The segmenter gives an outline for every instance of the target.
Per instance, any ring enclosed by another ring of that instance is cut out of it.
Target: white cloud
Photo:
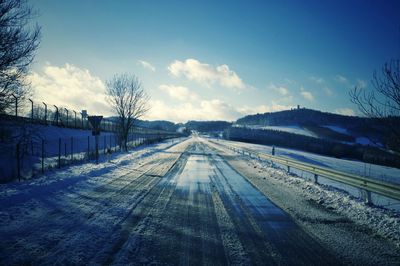
[[[210,116],[214,118],[211,120],[220,119],[229,120],[233,120],[237,119],[240,115],[238,111],[231,105],[225,102],[218,99],[214,99],[209,101],[205,100],[206,101],[201,101],[200,106],[201,107],[200,112],[204,112],[205,116],[203,115],[204,119],[206,120],[210,120]]]
[[[242,115],[246,115],[259,113],[274,112],[285,110],[288,110],[294,107],[291,106],[283,105],[274,102],[273,101],[271,105],[263,105],[255,106],[249,107],[251,106],[245,106],[238,108],[238,110]]]
[[[349,80],[345,77],[341,75],[336,75],[335,80],[338,82],[343,83],[347,83],[348,81]]]
[[[151,110],[149,112],[145,117],[145,119],[153,120],[158,119],[163,119],[178,122],[185,122],[189,120],[220,120],[233,121],[245,115],[252,114],[270,112],[285,110],[292,108],[291,106],[286,106],[278,104],[274,102],[270,105],[248,106],[235,107],[219,99],[213,99],[211,100],[202,100],[198,102],[182,102],[178,104],[170,105],[161,100],[150,101]]]
[[[312,93],[309,91],[304,90],[303,86],[302,88],[301,86],[301,91],[300,93],[304,99],[308,100],[309,101],[314,101],[314,97]]]
[[[88,114],[110,115],[112,112],[106,100],[105,84],[98,77],[94,76],[86,69],[82,69],[68,63],[63,66],[58,67],[50,64],[46,64],[43,69],[42,73],[32,72],[29,77],[34,94],[34,99],[38,102],[46,102],[49,106],[55,105],[75,110],[75,111],[88,110]]]
[[[310,80],[318,84],[321,84],[325,82],[323,78],[314,76],[309,77]]]
[[[168,85],[160,85],[159,88],[162,91],[166,92],[171,98],[180,100],[181,101],[194,101],[198,99],[198,95],[196,93],[192,92],[187,88],[182,86]]]
[[[178,77],[183,76],[190,80],[195,81],[203,85],[208,87],[213,84],[216,83],[224,87],[235,89],[244,89],[245,85],[241,78],[232,70],[230,70],[229,66],[225,64],[215,67],[211,66],[208,64],[202,63],[195,59],[189,59],[182,61],[176,60],[168,66],[169,72],[174,76]]]
[[[242,115],[232,106],[218,99],[211,100],[203,100],[199,102],[195,103],[187,102],[183,102],[179,104],[170,105],[160,100],[150,101],[150,106],[152,107],[149,112],[145,117],[147,119],[163,119],[172,121],[177,122],[185,122],[189,120],[223,120],[232,121],[236,119]]]
[[[277,86],[277,85],[271,83],[269,86],[269,88],[275,91],[284,96],[290,95],[289,94],[289,90],[285,87],[281,86]]]
[[[153,65],[146,61],[142,60],[138,60],[138,63],[143,67],[146,69],[150,70],[154,72],[156,71],[156,69]]]
[[[340,108],[333,111],[335,112],[335,113],[343,115],[351,116],[355,116],[355,113],[353,109],[349,108]]]

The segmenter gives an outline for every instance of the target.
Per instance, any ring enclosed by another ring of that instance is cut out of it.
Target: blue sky
[[[50,1],[38,0],[29,2],[40,14],[36,19],[42,30],[42,42],[33,65],[31,77],[36,99],[66,106],[77,110],[86,109],[91,113],[108,115],[112,113],[105,100],[105,81],[116,73],[128,72],[137,75],[151,98],[151,109],[145,118],[153,120],[164,119],[175,121],[222,119],[234,120],[246,114],[282,110],[299,105],[324,111],[348,114],[357,114],[356,107],[349,102],[348,91],[356,85],[368,89],[373,71],[380,68],[387,60],[400,57],[400,1],[200,1]]]

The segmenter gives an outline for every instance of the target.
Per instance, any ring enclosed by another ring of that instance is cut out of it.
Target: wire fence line
[[[30,178],[53,168],[58,168],[78,162],[94,160],[97,153],[102,156],[121,150],[120,141],[117,134],[117,123],[111,119],[103,119],[100,126],[102,132],[98,139],[98,149],[96,149],[95,138],[88,129],[91,129],[85,111],[80,112],[55,105],[50,105],[43,102],[39,103],[30,99],[18,102],[16,98],[14,109],[10,108],[4,113],[0,114],[1,131],[0,138],[0,182],[6,182],[16,178],[20,180]],[[178,137],[183,135],[175,132],[140,128],[132,128],[128,136],[128,148],[136,147],[140,145]],[[58,127],[84,130],[74,130],[67,132],[63,129],[57,129]],[[58,137],[62,135],[68,135],[65,137]],[[14,135],[19,135],[17,140]]]
[[[79,162],[92,161],[96,160],[96,153],[95,136],[88,135],[80,137],[70,137],[51,139],[32,142],[28,145],[23,145],[17,144],[12,153],[8,153],[8,156],[2,156],[3,167],[0,182],[6,182],[12,179],[28,179],[44,173],[48,169],[60,168],[65,166],[74,164]],[[178,135],[172,134],[168,135],[141,133],[129,134],[128,143],[128,148],[134,148],[144,144],[149,144],[168,139],[174,140]],[[108,156],[113,152],[121,151],[121,147],[118,143],[118,139],[116,133],[109,133],[98,136],[98,153],[100,157]],[[10,150],[14,147],[9,146]]]
[[[49,104],[45,102],[35,101],[31,99],[20,100],[15,97],[14,104],[5,110],[1,115],[3,119],[13,120],[17,119],[32,123],[79,129],[91,129],[87,118],[88,115],[86,110],[77,111],[60,105]],[[111,131],[115,132],[117,129],[117,122],[109,118],[104,118],[101,122],[100,126],[102,131]]]

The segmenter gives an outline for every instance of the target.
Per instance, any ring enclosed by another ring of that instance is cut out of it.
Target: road
[[[7,227],[0,224],[0,263],[5,264],[108,264],[123,265],[130,264],[199,265],[321,265],[340,264],[338,260],[325,248],[299,227],[284,211],[280,209],[225,161],[223,157],[205,141],[196,137],[158,152],[157,156],[146,158],[139,164],[123,165],[132,170],[127,174],[113,177],[102,183],[94,183],[90,186],[70,187],[49,195],[41,195],[19,203],[36,211],[16,215],[29,217],[29,223],[20,225],[14,217],[13,225]],[[15,213],[12,206],[8,209],[2,209],[2,216],[7,211]]]

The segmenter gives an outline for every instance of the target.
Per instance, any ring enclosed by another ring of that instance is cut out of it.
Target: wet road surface
[[[171,193],[165,199],[165,204],[159,213],[151,219],[148,233],[143,232],[141,255],[157,263],[192,265],[210,264],[215,265],[234,264],[281,265],[319,265],[340,264],[331,254],[302,230],[286,213],[276,206],[266,197],[224,161],[217,153],[201,142],[195,142],[188,147],[174,170],[161,181],[158,185]]]

